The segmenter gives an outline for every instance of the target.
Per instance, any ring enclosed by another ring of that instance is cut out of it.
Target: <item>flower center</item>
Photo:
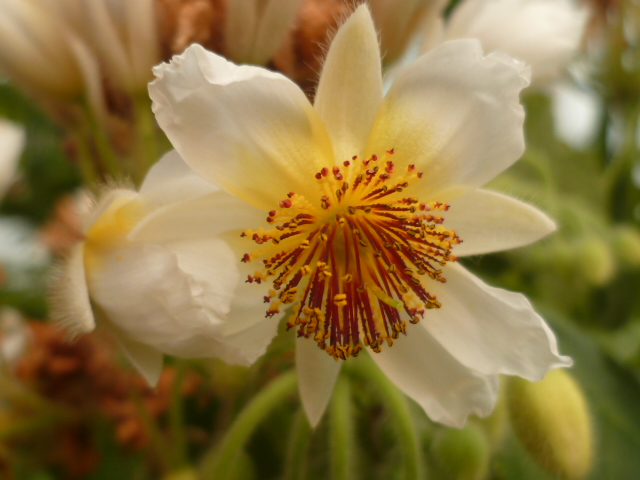
[[[441,303],[424,287],[428,279],[443,283],[442,266],[455,259],[451,252],[453,246],[461,242],[456,233],[443,227],[443,218],[438,212],[447,210],[449,206],[439,202],[421,203],[417,198],[403,196],[402,191],[423,176],[410,164],[405,171],[397,172],[391,149],[380,160],[375,154],[364,161],[355,156],[340,167],[324,168],[314,176],[321,194],[319,203],[315,205],[292,191],[279,204],[279,209],[270,211],[266,220],[274,228],[243,231],[242,236],[252,239],[260,247],[242,257],[243,263],[261,259],[264,267],[248,277],[247,283],[273,281],[273,286],[265,300],[269,305],[266,315],[271,316],[280,312],[284,305],[295,305],[286,327],[297,328],[298,336],[314,339],[320,347],[337,360],[359,355],[364,345],[379,353],[385,340],[390,347],[401,333],[406,335],[407,321],[417,323],[428,309],[439,308]]]

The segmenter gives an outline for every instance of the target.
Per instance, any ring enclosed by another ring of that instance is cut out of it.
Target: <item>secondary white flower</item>
[[[249,364],[262,354],[275,333],[276,321],[264,322],[260,317],[244,314],[258,307],[263,299],[243,298],[243,288],[234,259],[235,255],[222,239],[217,238],[220,228],[247,218],[235,217],[233,208],[216,208],[229,197],[194,175],[175,153],[170,153],[151,169],[139,192],[125,189],[114,189],[104,194],[85,223],[85,240],[77,246],[53,283],[53,317],[75,332],[89,332],[99,325],[110,330],[129,358],[151,384],[155,384],[161,372],[163,353],[186,358],[215,356],[234,364]]]
[[[14,178],[15,173],[17,168],[20,156],[24,146],[25,137],[23,129],[5,120],[0,120],[0,202]]]
[[[588,15],[588,9],[571,0],[465,0],[453,13],[444,30],[443,40],[466,38],[475,38],[480,40],[485,51],[502,51],[531,65],[535,83],[543,82],[559,75],[562,69],[576,53],[583,37]]]
[[[449,41],[416,61],[400,75],[383,99],[379,47],[368,8],[360,6],[337,32],[324,65],[313,107],[301,90],[284,76],[256,67],[235,65],[195,45],[154,70],[157,78],[149,87],[157,119],[180,155],[196,172],[226,192],[236,222],[227,224],[228,240],[256,292],[243,297],[243,302],[265,294],[263,314],[275,318],[291,305],[288,326],[298,331],[296,353],[302,402],[312,424],[316,424],[324,411],[342,361],[366,349],[396,385],[420,404],[434,421],[460,426],[469,413],[487,415],[495,405],[499,374],[519,375],[537,381],[551,368],[570,365],[570,359],[558,355],[555,337],[524,296],[488,286],[454,262],[456,256],[485,253],[529,244],[554,230],[554,223],[533,207],[500,194],[477,189],[517,160],[524,148],[522,127],[524,114],[517,95],[528,83],[528,73],[523,64],[499,53],[484,56],[477,40]],[[262,218],[234,232],[242,216],[247,217],[262,210]]]

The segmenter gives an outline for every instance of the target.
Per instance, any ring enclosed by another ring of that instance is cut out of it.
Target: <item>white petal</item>
[[[315,342],[311,339],[300,338],[296,340],[296,366],[300,396],[303,408],[312,427],[317,426],[328,404],[341,367],[341,362],[335,360],[324,351],[320,350]]]
[[[13,180],[24,144],[25,140],[25,134],[23,129],[9,122],[2,120],[0,123],[0,199],[1,201],[7,189]]]
[[[423,328],[417,326],[408,328],[407,335],[398,339],[392,347],[388,347],[378,354],[370,354],[375,362],[396,386],[420,405],[432,420],[454,427],[462,427],[470,413],[486,417],[492,410],[497,399],[498,376],[486,376],[478,373],[460,363]]]
[[[195,271],[193,259],[185,259],[186,251],[173,252],[165,248],[153,245],[125,248],[106,253],[88,270],[90,297],[105,313],[109,321],[129,338],[153,347],[161,352],[187,358],[218,356],[218,350],[224,347],[220,326],[223,320],[217,314],[228,310],[230,294],[237,282],[228,266],[234,264],[233,254],[222,241],[211,241],[207,256],[200,256],[201,267]],[[193,248],[196,256],[203,246],[195,244]],[[180,263],[192,271],[187,273]],[[214,309],[209,307],[214,304],[218,307]],[[202,281],[206,275],[208,282]]]
[[[322,167],[333,164],[332,148],[325,128],[302,91],[292,82],[282,75],[257,67],[237,66],[197,45],[192,45],[181,55],[175,56],[170,64],[163,64],[154,68],[157,79],[149,85],[149,89],[158,122],[186,163],[202,176],[232,194],[268,211],[274,208],[291,191],[308,196],[312,201],[317,194],[314,176]]]
[[[224,232],[236,230],[235,235],[239,238],[241,231],[250,228],[257,228],[265,223],[267,214],[264,212],[223,191],[218,191],[192,200],[170,205],[158,209],[141,221],[130,234],[129,238],[136,241],[147,242],[160,242],[190,238],[196,238],[215,237]],[[254,245],[249,239],[244,241],[245,251],[253,249]]]
[[[572,362],[570,358],[559,355],[555,337],[544,321],[535,311],[524,295],[488,286],[457,264],[449,264],[444,270],[447,283],[435,285],[431,289],[443,306],[439,309],[428,311],[420,325],[426,329],[454,356],[465,365],[487,375],[503,374],[520,376],[533,381],[542,379],[547,371],[554,368],[570,366]]]
[[[558,75],[561,69],[571,58],[577,50],[583,35],[588,15],[587,8],[577,6],[577,2],[567,0],[485,0],[481,1],[465,1],[454,11],[445,33],[447,39],[464,38],[478,38],[486,51],[503,51],[531,65],[535,81],[540,82]]]
[[[366,154],[383,154],[385,150],[395,148],[394,162],[400,170],[413,163],[424,176],[409,189],[419,197],[430,196],[429,200],[447,200],[470,188],[481,186],[516,161],[524,150],[523,126],[524,112],[519,102],[519,93],[529,82],[523,65],[503,55],[493,54],[484,57],[479,42],[471,40],[460,40],[445,43],[418,59],[400,74],[384,101],[374,124]]]
[[[336,160],[339,164],[355,155],[362,155],[376,113],[382,101],[383,94],[380,55],[377,35],[368,8],[362,4],[340,28],[332,42],[321,73],[314,106],[327,127],[333,143]]]
[[[133,340],[114,329],[111,330],[117,342],[127,358],[145,379],[150,386],[155,387],[157,384],[162,372],[163,362],[163,355],[156,349],[142,343]]]
[[[276,334],[282,314],[267,319],[265,315],[269,305],[264,302],[264,297],[272,286],[268,284],[258,285],[254,283],[250,284],[244,281],[248,272],[253,273],[255,265],[251,271],[249,266],[244,266],[240,269],[241,277],[233,297],[223,330],[225,337],[225,341],[242,351],[246,358],[246,364],[252,363],[264,353]]]
[[[460,245],[454,246],[454,254],[458,256],[473,255],[505,250],[530,244],[555,231],[556,227],[554,222],[541,211],[528,204],[498,193],[484,190],[476,190],[451,201],[449,211],[442,213],[445,220],[445,226],[454,230],[463,241]]]
[[[197,198],[217,190],[215,186],[198,176],[182,159],[176,151],[172,150],[163,156],[148,172],[141,186],[139,191],[146,201],[155,206],[166,205]]]
[[[95,321],[90,302],[84,265],[84,251],[83,244],[79,244],[74,247],[66,261],[57,268],[52,277],[50,283],[51,294],[50,299],[51,318],[59,323],[73,335],[92,331],[95,327]]]

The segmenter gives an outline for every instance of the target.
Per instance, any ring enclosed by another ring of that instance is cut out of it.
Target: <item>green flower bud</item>
[[[515,433],[531,456],[546,470],[559,477],[572,480],[583,478],[589,471],[592,461],[592,428],[586,399],[580,387],[565,369],[557,369],[549,372],[543,380],[535,383],[516,377],[511,378],[508,385],[508,401],[511,418]]]
[[[472,423],[468,423],[463,429],[443,428],[435,434],[430,450],[431,457],[438,474],[434,477],[443,480],[483,480],[488,474],[490,455],[490,446],[484,433],[480,427]]]
[[[614,235],[613,239],[615,251],[621,265],[631,268],[636,268],[640,267],[640,231],[636,228],[630,225],[620,225],[613,231]]]
[[[614,257],[610,247],[602,240],[598,238],[591,238],[578,245],[576,252],[576,258],[582,274],[592,285],[598,286],[602,286],[608,283],[615,273],[616,266]]]

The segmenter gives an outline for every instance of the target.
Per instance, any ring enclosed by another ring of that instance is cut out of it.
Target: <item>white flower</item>
[[[5,120],[0,120],[0,201],[1,201],[10,185],[13,180],[24,145],[25,137],[23,129]]]
[[[129,358],[151,384],[155,384],[161,372],[163,353],[186,358],[216,356],[230,363],[249,364],[262,354],[275,333],[276,322],[243,315],[244,310],[252,306],[251,300],[244,300],[234,253],[222,239],[217,238],[220,228],[236,221],[232,208],[214,209],[229,197],[192,173],[175,153],[170,153],[151,169],[139,192],[123,189],[109,190],[98,202],[85,225],[85,240],[77,246],[54,280],[52,316],[76,333],[91,331],[98,325],[110,330]],[[248,219],[240,216],[236,219],[243,223]]]
[[[443,40],[467,38],[475,38],[480,40],[485,51],[502,51],[531,65],[534,81],[540,83],[558,76],[562,69],[575,54],[580,46],[588,16],[588,9],[571,0],[465,0],[453,13],[444,30]]]
[[[570,359],[559,356],[554,335],[524,296],[488,286],[454,262],[455,256],[474,255],[526,245],[555,230],[553,222],[535,208],[500,194],[477,189],[516,161],[525,149],[522,128],[524,114],[517,95],[529,82],[525,66],[501,53],[484,56],[476,40],[449,41],[417,60],[401,74],[383,99],[380,57],[375,30],[367,7],[359,7],[339,30],[328,52],[313,107],[299,88],[284,76],[257,67],[237,66],[195,45],[154,70],[157,78],[149,87],[157,120],[184,160],[198,173],[228,194],[219,208],[231,208],[228,241],[256,293],[243,292],[243,302],[265,294],[270,304],[252,314],[275,318],[291,305],[288,323],[298,334],[296,353],[301,399],[311,423],[316,424],[324,411],[343,360],[365,349],[396,385],[423,407],[432,419],[450,425],[461,425],[469,413],[487,415],[495,405],[499,374],[518,375],[537,381],[551,368],[570,365]],[[240,219],[262,210],[262,217],[237,231]]]

